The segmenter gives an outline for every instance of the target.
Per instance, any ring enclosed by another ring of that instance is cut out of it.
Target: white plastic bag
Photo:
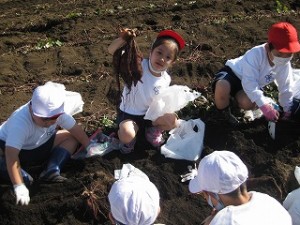
[[[173,113],[181,109],[186,106],[189,102],[194,100],[199,97],[200,97],[201,93],[191,90],[189,87],[181,85],[172,85],[160,91],[160,93],[154,97],[144,117],[144,119],[155,121],[158,117],[162,116],[167,113]]]
[[[84,102],[83,102],[81,94],[77,92],[67,91],[66,92],[66,98],[65,102],[64,109],[67,114],[74,115],[83,111],[83,108]]]
[[[180,126],[174,129],[169,132],[170,136],[165,144],[161,146],[161,152],[166,158],[182,159],[192,161],[196,161],[201,155],[203,148],[203,141],[204,137],[205,125],[199,118],[194,120],[190,120],[186,121],[184,120],[180,120]]]
[[[298,166],[296,166],[294,172],[295,177],[299,184],[300,186],[300,167]]]
[[[144,172],[130,164],[131,163],[126,163],[128,164],[123,164],[122,169],[118,170],[114,170],[114,176],[117,180],[125,178],[131,176],[138,176],[143,178],[144,179],[149,181],[149,179],[147,175]]]

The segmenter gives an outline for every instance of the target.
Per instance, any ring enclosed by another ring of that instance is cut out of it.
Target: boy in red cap
[[[177,116],[173,113],[166,114],[160,117],[156,120],[152,122],[144,119],[144,116],[152,101],[155,95],[159,94],[160,90],[169,86],[171,81],[171,78],[167,71],[176,60],[178,54],[185,44],[184,40],[179,34],[172,30],[164,30],[159,33],[151,47],[149,59],[144,59],[140,62],[142,70],[142,74],[139,81],[130,85],[125,85],[123,91],[121,98],[121,102],[117,118],[119,126],[118,134],[120,141],[124,144],[121,150],[122,153],[130,153],[134,148],[136,140],[136,136],[138,132],[145,132],[146,140],[155,147],[159,147],[164,141],[161,133],[165,130],[170,130],[176,127],[177,123]],[[120,37],[113,41],[111,45],[108,48],[109,53],[114,54],[118,50],[125,45],[129,38],[135,37],[135,31],[127,28],[121,31]],[[129,71],[133,73],[137,71]]]
[[[236,100],[239,107],[245,110],[253,110],[258,107],[262,112],[267,121],[277,121],[279,118],[279,112],[274,108],[274,104],[264,94],[263,87],[273,82],[278,86],[279,95],[279,103],[283,110],[283,118],[288,119],[291,114],[291,109],[293,97],[292,90],[292,69],[290,61],[295,53],[300,51],[300,46],[296,29],[292,24],[285,22],[279,22],[272,25],[268,32],[268,42],[254,47],[238,58],[228,60],[225,65],[216,75],[212,86],[213,86],[215,105],[219,113],[232,124],[237,124],[238,120],[231,114],[230,107],[230,100],[232,96]]]

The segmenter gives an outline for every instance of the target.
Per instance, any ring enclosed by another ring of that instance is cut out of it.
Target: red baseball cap
[[[295,53],[300,51],[300,44],[298,40],[297,30],[295,28],[292,24],[285,22],[280,22],[272,25],[268,32],[268,42],[272,44],[277,51],[284,53]]]
[[[182,50],[184,48],[185,44],[185,42],[181,35],[180,35],[176,32],[172,30],[165,30],[161,31],[158,35],[157,38],[162,37],[170,37],[172,38],[177,42],[179,46],[179,50]]]

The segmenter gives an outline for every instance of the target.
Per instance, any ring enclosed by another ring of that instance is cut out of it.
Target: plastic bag
[[[154,97],[144,117],[144,119],[155,121],[158,117],[162,116],[167,113],[173,113],[181,109],[187,105],[190,101],[193,101],[201,95],[200,93],[192,90],[189,87],[181,85],[172,85],[160,91],[160,93]]]
[[[64,109],[67,114],[74,115],[83,111],[83,108],[84,102],[83,102],[81,94],[77,92],[67,91],[66,92],[66,100],[65,102]]]
[[[114,178],[118,180],[119,179],[125,178],[131,176],[137,176],[141,177],[146,180],[149,180],[148,176],[142,171],[139,169],[128,163],[123,165],[121,170],[114,170]]]
[[[300,186],[300,167],[298,166],[296,166],[294,172],[295,177],[299,184]]]
[[[102,133],[102,132],[99,128],[90,138],[90,140],[91,144],[90,144],[88,149],[84,149],[83,147],[79,148],[77,152],[76,152],[72,155],[72,159],[80,159],[89,158],[95,156],[103,156],[112,151],[120,149],[122,145],[120,141],[116,138],[108,136]]]
[[[170,136],[165,144],[161,146],[161,152],[166,158],[182,159],[192,161],[196,161],[201,155],[203,148],[203,141],[204,137],[205,125],[199,118],[194,120],[190,120],[186,121],[184,120],[180,120],[180,125],[174,129],[169,132]]]

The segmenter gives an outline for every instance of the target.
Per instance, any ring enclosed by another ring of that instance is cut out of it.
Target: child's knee
[[[135,122],[131,121],[125,121],[121,123],[120,123],[118,132],[118,136],[121,142],[126,143],[128,143],[132,141],[135,137],[137,133],[138,129],[138,127]]]

